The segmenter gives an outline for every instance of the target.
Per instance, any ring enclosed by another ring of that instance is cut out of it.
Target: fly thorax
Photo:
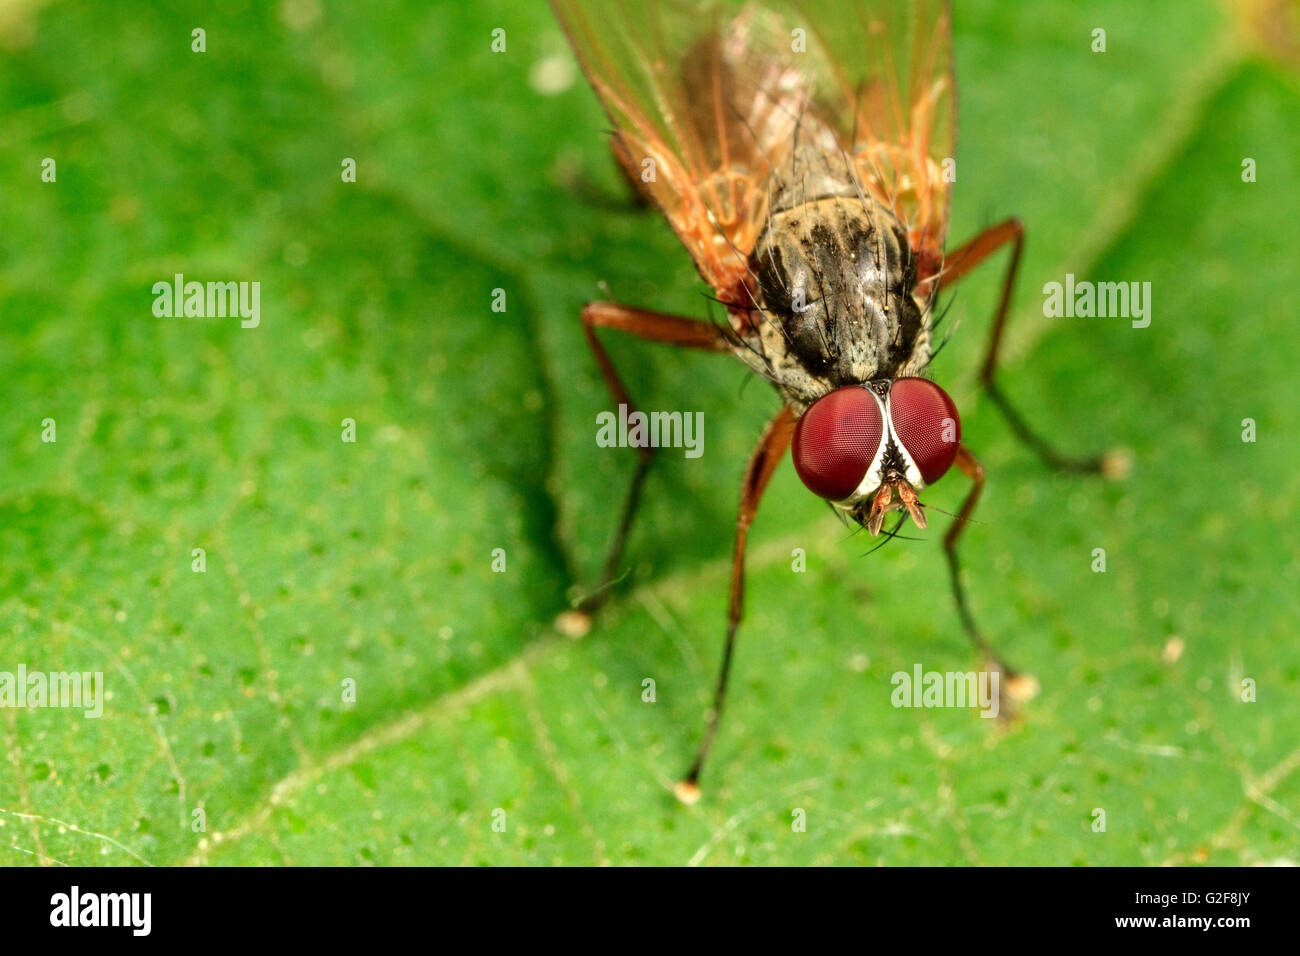
[[[890,210],[857,196],[833,196],[782,208],[776,204],[750,260],[768,322],[777,325],[785,355],[826,390],[871,380],[892,379],[917,362],[919,351],[928,351],[924,311],[913,296],[917,273],[904,231]]]

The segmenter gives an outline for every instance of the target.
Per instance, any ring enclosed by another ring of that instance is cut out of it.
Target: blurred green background
[[[680,807],[669,792],[697,742],[721,645],[728,563],[741,470],[776,397],[734,362],[606,337],[643,407],[705,413],[705,456],[660,455],[627,557],[631,574],[591,633],[575,643],[550,628],[572,589],[594,581],[633,457],[595,448],[595,414],[610,404],[576,320],[582,301],[601,296],[704,318],[703,287],[665,224],[627,207],[606,148],[605,121],[542,3],[229,3],[0,2],[0,670],[104,670],[111,697],[100,721],[59,710],[0,710],[0,863],[510,864],[515,863],[1256,864],[1300,860],[1300,700],[1296,294],[1300,291],[1300,103],[1293,34],[1259,29],[1260,2],[1235,8],[1205,0],[956,4],[955,40],[960,110],[952,240],[1014,213],[1029,227],[1003,384],[1044,429],[1079,451],[1127,445],[1137,465],[1123,484],[1053,476],[1017,444],[973,382],[1001,267],[963,282],[954,307],[962,328],[934,368],[962,409],[967,440],[989,468],[989,487],[963,546],[974,612],[998,647],[1039,679],[1042,693],[1005,726],[963,710],[896,710],[889,703],[893,671],[975,667],[950,601],[935,522],[926,542],[896,544],[870,557],[782,465],[752,532],[748,602],[728,709],[699,805]],[[261,327],[241,330],[237,319],[156,319],[150,286],[179,272],[193,279],[261,281]],[[1041,286],[1064,277],[1152,282],[1153,322],[1042,318]],[[949,479],[928,498],[955,511],[965,484]],[[791,573],[792,549],[807,551],[808,573]],[[357,183],[340,181],[343,158],[357,160]],[[506,550],[507,573],[491,573],[492,549]],[[57,182],[41,182],[43,158],[57,160]],[[1242,182],[1242,158],[1257,161],[1257,183]],[[342,419],[356,420],[357,442],[340,441]],[[206,29],[206,53],[191,52],[193,28]],[[1256,681],[1258,700],[1241,702],[1242,678]],[[356,680],[356,704],[341,703],[343,680]]]

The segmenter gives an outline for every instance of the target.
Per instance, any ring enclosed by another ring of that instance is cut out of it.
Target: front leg
[[[748,531],[768,482],[791,442],[796,420],[794,414],[787,405],[768,424],[751,458],[746,472],[738,515],[732,567],[726,637],[720,671],[704,735],[694,760],[684,779],[676,786],[676,796],[684,803],[695,803],[700,797],[699,779],[716,734],[725,699],[737,631],[743,614],[744,598],[744,561]]]
[[[603,377],[616,403],[626,405],[630,413],[636,408],[620,375],[596,334],[596,329],[603,327],[631,334],[646,340],[680,347],[719,352],[732,350],[727,329],[709,323],[640,309],[609,302],[593,302],[584,306],[581,315],[584,333]],[[620,519],[597,585],[573,609],[561,615],[556,623],[560,630],[571,636],[581,636],[589,629],[592,617],[605,600],[622,560],[624,550],[638,507],[644,482],[654,456],[654,449],[648,446],[638,448],[638,463],[625,499]]]

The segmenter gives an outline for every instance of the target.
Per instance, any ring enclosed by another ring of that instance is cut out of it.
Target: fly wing
[[[907,228],[912,249],[918,256],[921,283],[933,280],[940,268],[947,229],[955,143],[955,90],[952,70],[950,9],[947,0],[873,0],[792,0],[795,18],[806,18],[820,53],[814,59],[819,116],[835,128],[852,157],[859,182],[870,195],[891,209]]]
[[[771,16],[758,8],[740,8],[719,2],[677,0],[637,3],[620,0],[553,0],[553,5],[587,75],[615,127],[615,152],[630,175],[660,208],[692,256],[701,275],[719,292],[733,290],[744,275],[746,261],[763,223],[769,176],[784,158],[809,92],[800,73],[771,47]]]
[[[925,280],[930,256],[936,272],[947,221],[947,185],[942,176],[942,160],[951,154],[953,130],[949,20],[946,2],[918,0],[781,0],[740,4],[719,0],[552,0],[555,11],[614,127],[616,152],[625,168],[664,213],[703,276],[724,297],[744,284],[747,260],[766,221],[768,199],[797,143],[818,143],[841,156],[863,192],[888,205],[909,228]]]

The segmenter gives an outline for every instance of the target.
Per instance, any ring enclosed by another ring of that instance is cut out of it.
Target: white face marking
[[[881,486],[883,479],[883,459],[885,451],[891,441],[899,452],[905,466],[904,476],[914,489],[919,491],[925,486],[921,473],[903,443],[897,438],[892,421],[888,395],[883,401],[876,393],[867,389],[880,408],[884,427],[880,445],[858,488],[846,498],[832,502],[834,506],[846,511],[853,510],[862,500],[875,492]]]

